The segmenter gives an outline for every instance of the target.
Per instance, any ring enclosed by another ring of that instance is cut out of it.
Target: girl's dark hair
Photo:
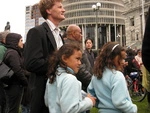
[[[92,44],[93,42],[94,41],[90,38],[86,38],[84,42],[86,44],[87,41],[90,40],[91,40]]]
[[[121,60],[121,51],[125,51],[125,49],[117,43],[115,42],[109,42],[104,45],[103,46],[101,50],[101,51],[96,59],[94,66],[93,72],[95,76],[99,79],[103,78],[102,77],[102,73],[104,72],[105,67],[107,67],[111,69],[115,69],[115,66],[113,61],[116,56],[119,55]],[[120,63],[119,61],[118,63]]]
[[[129,48],[126,50],[127,55],[130,56],[135,56],[135,51],[133,49]]]
[[[62,56],[65,56],[63,57],[68,58],[72,55],[73,55],[75,50],[80,51],[81,51],[80,48],[80,46],[79,45],[71,44],[64,44],[61,48],[53,53],[49,58],[49,62],[47,75],[50,80],[50,83],[53,83],[55,81],[56,75],[56,70],[58,66],[58,65],[66,69],[67,67],[67,66],[63,60],[62,61]]]

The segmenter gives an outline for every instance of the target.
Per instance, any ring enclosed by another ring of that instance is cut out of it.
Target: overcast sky
[[[19,33],[20,34],[24,37],[25,31],[25,6],[32,5],[39,2],[39,0],[0,0],[0,32],[3,31],[4,31],[4,27],[6,26],[7,21],[9,21],[11,26],[10,31],[11,29],[11,32]]]

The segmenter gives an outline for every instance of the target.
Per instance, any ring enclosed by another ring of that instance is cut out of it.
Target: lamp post
[[[145,25],[145,19],[144,10],[144,6],[145,0],[142,0],[142,31],[143,29],[142,33],[143,31],[143,35],[144,37]]]
[[[95,48],[97,51],[98,47],[98,12],[101,6],[101,3],[97,2],[99,3],[97,3],[94,5],[92,5],[92,8],[95,13],[96,11],[96,30],[95,35],[96,33],[95,40]]]

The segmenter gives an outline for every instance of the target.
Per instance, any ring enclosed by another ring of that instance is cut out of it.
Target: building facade
[[[31,15],[32,15],[32,6],[26,6],[25,19],[25,37],[29,29],[35,26],[35,19],[33,19]]]
[[[125,23],[126,39],[126,45],[132,47],[133,49],[137,49],[141,48],[142,44],[143,37],[144,35],[146,19],[148,14],[148,9],[150,5],[150,0],[124,0],[125,10],[126,11],[122,14],[125,16]]]
[[[25,17],[25,39],[23,40],[27,40],[26,39],[27,32],[30,31],[28,30],[35,26],[39,25],[45,21],[41,16],[38,6],[38,4],[36,4],[32,6],[26,6]]]
[[[82,30],[83,36],[83,42],[87,37],[93,39],[94,43],[93,49],[97,49],[96,50],[102,46],[104,44],[109,41],[118,41],[121,45],[125,45],[125,25],[124,16],[121,14],[123,13],[125,8],[124,9],[123,1],[121,0],[77,0],[64,0],[63,4],[66,11],[65,15],[66,19],[65,20],[61,22],[60,27],[63,30],[65,30],[69,24],[75,24],[79,25]],[[100,8],[94,11],[92,8],[92,4],[93,5],[99,3],[100,3]]]

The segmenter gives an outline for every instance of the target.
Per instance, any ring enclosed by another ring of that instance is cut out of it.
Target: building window
[[[132,18],[130,18],[130,26],[134,26],[134,17]]]
[[[135,41],[135,31],[133,31],[135,30],[131,31],[131,41]]]
[[[27,8],[26,6],[26,11],[29,11],[30,9],[29,5]]]

